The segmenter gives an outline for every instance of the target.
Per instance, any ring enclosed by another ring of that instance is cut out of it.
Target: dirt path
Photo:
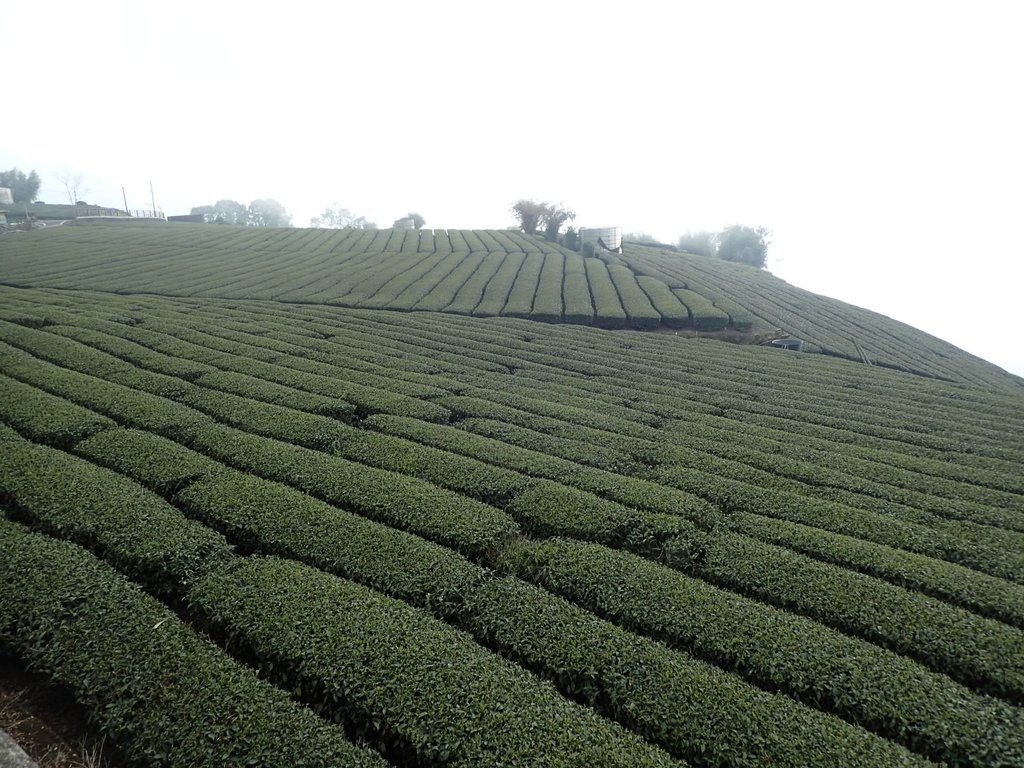
[[[90,730],[84,714],[67,693],[51,689],[37,676],[27,671],[16,660],[0,657],[0,726],[40,768],[115,768],[104,756],[102,745]]]

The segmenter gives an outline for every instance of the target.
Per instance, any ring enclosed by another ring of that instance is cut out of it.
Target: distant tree
[[[66,167],[56,174],[57,179],[65,189],[69,204],[74,205],[89,190],[85,184],[83,175]]]
[[[336,202],[333,207],[329,207],[320,215],[310,219],[310,227],[339,229],[348,227],[358,229],[377,229],[377,225],[367,220],[365,216],[357,216]]]
[[[703,231],[698,232],[689,232],[681,236],[678,241],[678,245],[679,249],[688,253],[706,256],[710,257],[715,255],[716,251],[716,237],[714,233]]]
[[[765,238],[770,234],[766,228],[762,227],[755,228],[738,225],[733,225],[723,230],[717,237],[718,243],[717,256],[723,260],[747,264],[762,269],[765,265],[769,241]]]
[[[543,229],[545,238],[550,241],[557,241],[560,228],[566,222],[575,219],[575,212],[565,208],[561,204],[555,205],[544,202],[539,202],[532,200],[522,199],[511,205],[510,210],[519,222],[519,227],[525,234],[535,235],[539,229]]]
[[[576,215],[574,211],[564,208],[560,205],[547,205],[546,209],[541,218],[541,223],[544,228],[544,233],[545,239],[551,242],[556,242],[562,225],[566,222],[575,219]]]
[[[541,224],[542,218],[549,206],[545,203],[541,203],[531,200],[522,199],[512,204],[510,209],[513,215],[518,219],[520,228],[525,234],[532,235],[536,234],[538,229]]]
[[[248,207],[248,224],[252,226],[271,227],[292,227],[291,217],[281,203],[276,200],[267,198],[253,200]]]
[[[623,234],[621,239],[625,241],[643,244],[658,244],[658,241],[651,234],[641,231],[636,231]]]
[[[568,226],[560,239],[560,243],[562,246],[571,250],[577,250],[579,247],[579,235],[577,230],[573,226]]]
[[[214,205],[199,206],[191,208],[191,215],[203,215],[205,223],[232,224],[246,225],[249,219],[249,209],[244,205],[236,201],[228,199],[217,200]]]
[[[6,171],[0,172],[0,186],[11,190],[12,198],[15,203],[32,203],[37,197],[41,182],[39,175],[34,169],[27,175],[16,167]]]
[[[425,224],[425,218],[421,215],[415,212],[411,212],[407,214],[407,218],[413,219],[415,229],[421,229]]]

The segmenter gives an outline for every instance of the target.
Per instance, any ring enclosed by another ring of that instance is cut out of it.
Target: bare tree
[[[56,174],[57,180],[64,186],[68,199],[69,204],[74,205],[88,192],[88,188],[84,183],[84,176],[66,167]]]

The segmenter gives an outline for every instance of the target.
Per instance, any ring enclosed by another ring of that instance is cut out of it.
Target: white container
[[[609,250],[617,252],[621,250],[622,238],[622,229],[620,225],[613,227],[580,228],[579,232],[580,242],[592,242]]]

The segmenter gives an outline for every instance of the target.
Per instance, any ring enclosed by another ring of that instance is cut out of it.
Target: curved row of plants
[[[170,225],[142,228],[108,226],[55,228],[0,242],[0,281],[14,285],[188,296],[323,303],[352,307],[443,312],[481,317],[504,316],[617,329],[684,329],[688,334],[727,331],[734,336],[787,333],[803,338],[807,349],[962,382],[1013,390],[1020,386],[1003,371],[926,334],[876,314],[796,289],[768,274],[739,266],[631,244],[624,255],[590,258],[518,232],[493,230],[292,230],[253,232],[255,228],[194,225]]]
[[[495,319],[485,329],[459,318],[322,309],[5,290],[2,361],[0,419],[51,452],[24,476],[41,478],[64,449],[135,479],[248,552],[287,558],[400,598],[555,683],[563,696],[585,704],[681,758],[699,764],[744,764],[753,758],[738,746],[754,729],[772,743],[767,691],[775,692],[807,731],[787,759],[798,765],[833,727],[856,729],[829,739],[838,750],[864,728],[935,759],[990,765],[1013,758],[1022,684],[1019,494],[998,467],[1018,454],[989,424],[1020,420],[1014,397],[931,384],[927,396],[950,404],[944,421],[958,425],[987,469],[967,461],[943,475],[925,409],[908,410],[903,426],[877,438],[866,420],[838,416],[866,462],[874,440],[885,439],[887,459],[849,470],[908,463],[920,470],[905,483],[895,471],[886,479],[894,491],[907,484],[901,506],[872,509],[886,489],[856,483],[857,474],[795,457],[773,484],[758,463],[786,442],[719,446],[708,431],[724,420],[736,431],[759,409],[722,414],[689,392],[658,391],[657,381],[678,380],[685,359],[707,377],[735,377],[760,354],[765,378],[785,371],[769,350],[748,350],[752,358],[719,359],[706,344],[684,340],[690,355],[673,357],[633,335],[629,357],[602,333]],[[473,578],[450,585],[407,587],[400,576],[331,565],[356,554],[348,535],[325,555],[329,535],[304,527],[331,509],[371,521],[386,536],[366,548],[393,547],[396,534],[463,564]],[[712,685],[743,693],[703,695],[696,709],[705,711],[716,696],[766,719],[736,723],[720,747],[706,748],[711,726],[665,698],[638,703],[642,688],[621,688],[623,671],[609,666],[594,679],[593,661],[548,635],[522,632],[570,625],[579,627],[579,647],[629,644],[630,679],[646,665],[675,671],[664,688]],[[280,650],[275,635],[257,636],[225,614],[218,637],[240,654],[264,654],[286,670],[304,649]],[[293,578],[301,594],[305,570],[241,564],[212,597],[241,612],[259,608],[238,603],[250,578]],[[814,384],[856,367],[820,358],[783,392],[815,409]],[[711,630],[642,608],[666,603],[660,591],[703,601]],[[606,575],[639,567],[652,596],[612,604],[594,596],[621,592]],[[943,492],[967,500],[958,519],[931,510],[924,477],[944,478]],[[11,513],[31,522],[26,493],[7,487]],[[379,748],[405,753],[412,741],[376,735]],[[312,505],[303,523],[273,511]],[[295,688],[322,693],[328,683],[315,675]],[[856,677],[883,668],[895,687]],[[544,586],[542,591],[491,571],[493,566]],[[811,636],[816,653],[786,651]],[[849,494],[841,501],[818,494],[823,487]],[[674,712],[693,728],[666,728]],[[560,567],[583,581],[552,580]],[[821,711],[848,723],[825,727]],[[789,434],[776,414],[772,437]],[[297,667],[280,681],[295,686]],[[747,688],[725,685],[730,673]],[[270,515],[261,529],[256,508]]]

